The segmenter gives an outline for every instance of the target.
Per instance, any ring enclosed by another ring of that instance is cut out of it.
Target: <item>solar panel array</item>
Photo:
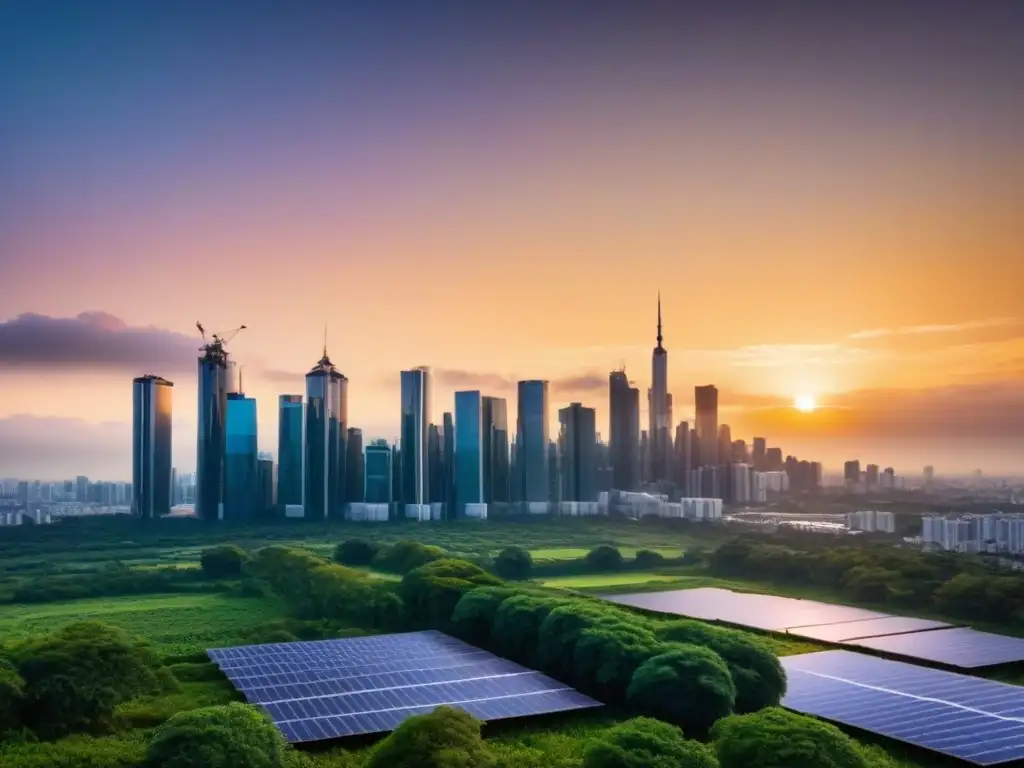
[[[442,705],[456,706],[485,721],[602,706],[598,702],[550,678],[436,631],[318,641],[255,645],[207,650],[207,654],[251,704],[263,706],[287,740],[294,743],[389,731],[411,716],[428,712]]]
[[[951,627],[947,623],[931,620],[894,616],[883,616],[879,618],[799,627],[787,628],[788,633],[822,641],[837,643],[845,643],[866,638],[875,638],[890,635],[902,635],[910,633],[917,633]]]
[[[967,669],[977,668],[1015,662],[1024,661],[1024,639],[977,631],[966,627],[958,627],[905,635],[898,635],[857,639],[849,644],[902,656],[924,660]]]
[[[1024,759],[1024,688],[850,652],[836,650],[782,658],[788,681],[788,690],[781,704],[788,708],[912,744],[982,766],[989,766]]]

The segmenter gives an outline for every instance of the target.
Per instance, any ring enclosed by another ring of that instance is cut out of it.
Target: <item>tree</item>
[[[25,694],[24,688],[25,682],[14,666],[5,659],[0,658],[0,736],[6,731],[16,730],[21,725],[21,717]]]
[[[517,594],[503,601],[496,611],[491,633],[491,643],[499,654],[528,666],[533,666],[537,647],[539,627],[550,611],[564,602],[556,598],[526,594]]]
[[[717,768],[718,762],[710,747],[693,740],[687,739],[679,728],[658,720],[642,717],[638,717],[612,727],[598,736],[587,745],[584,756],[583,768]]]
[[[644,625],[630,616],[601,621],[581,633],[574,649],[574,679],[583,687],[609,702],[625,701],[627,691],[634,674],[638,667],[649,659],[660,654],[665,648]]]
[[[713,728],[714,745],[722,768],[840,768],[868,768],[868,762],[851,739],[834,726],[812,718],[795,714],[772,706],[756,713],[729,716],[719,721]]]
[[[624,563],[624,559],[620,552],[616,547],[609,545],[599,545],[590,551],[586,556],[585,560],[587,565],[591,570],[600,571],[611,571],[621,569]]]
[[[16,649],[14,661],[25,684],[24,722],[46,739],[77,731],[87,731],[108,726],[116,708],[120,703],[136,696],[157,691],[161,684],[159,659],[147,645],[130,637],[123,630],[93,621],[71,623],[57,631],[25,643]]]
[[[334,551],[334,560],[341,564],[351,566],[367,566],[371,564],[378,552],[378,545],[362,539],[349,539],[338,544]]]
[[[203,573],[210,578],[218,579],[235,578],[242,574],[243,568],[248,559],[247,553],[237,545],[227,544],[206,549],[201,554],[200,561]]]
[[[235,768],[240,765],[249,768],[282,768],[290,764],[291,750],[281,734],[269,719],[252,706],[235,702],[229,704],[196,709],[176,714],[158,728],[148,748],[145,762],[146,768]]]
[[[413,623],[438,628],[447,628],[457,605],[464,594],[479,586],[499,586],[501,581],[473,563],[463,560],[447,558],[430,562],[405,574],[399,586],[399,594]]]
[[[390,547],[379,551],[374,560],[373,564],[382,570],[403,574],[425,564],[445,557],[445,551],[438,547],[422,544],[418,542],[407,540],[402,540]]]
[[[427,714],[410,717],[404,721],[374,749],[366,763],[366,768],[489,768],[494,762],[480,734],[481,723],[466,712],[446,706],[442,706]]]
[[[497,574],[502,578],[508,580],[525,580],[529,578],[532,570],[533,562],[530,552],[520,547],[510,546],[501,550],[494,561],[494,567]]]
[[[503,601],[516,594],[516,589],[508,586],[496,586],[494,587],[476,587],[462,596],[453,611],[451,624],[454,634],[473,645],[482,646],[490,645],[491,631],[498,608]]]
[[[576,644],[582,633],[602,620],[615,615],[616,610],[599,603],[580,600],[575,600],[569,603],[555,608],[545,617],[538,630],[538,639],[535,659],[539,667],[560,679],[568,681],[576,679],[576,668],[574,656]]]
[[[726,663],[714,652],[700,646],[675,644],[666,652],[648,659],[636,669],[627,691],[627,701],[640,712],[678,724],[690,735],[703,737],[715,721],[732,713],[735,702],[736,690]]]

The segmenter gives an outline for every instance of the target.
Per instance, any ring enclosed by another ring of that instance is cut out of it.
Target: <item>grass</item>
[[[546,560],[573,560],[585,557],[592,548],[582,548],[565,547],[561,548],[551,548],[531,549],[530,554],[535,561]],[[652,550],[667,558],[679,557],[684,552],[682,548],[647,546],[636,547],[620,546],[619,548],[622,555],[627,558],[633,558],[640,549]],[[490,554],[497,554],[497,549]]]
[[[651,572],[626,572],[623,573],[589,574],[558,577],[547,579],[540,582],[543,586],[579,590],[592,589],[668,581],[673,582],[677,581],[677,577],[670,575],[664,575]]]
[[[112,597],[55,603],[0,606],[0,636],[7,642],[50,631],[70,622],[82,620],[98,620],[123,629],[152,643],[162,655],[184,655],[233,642],[248,632],[286,615],[284,607],[271,600],[231,597],[219,594],[189,594]]]

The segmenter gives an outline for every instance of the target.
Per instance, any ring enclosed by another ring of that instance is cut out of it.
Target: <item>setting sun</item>
[[[807,394],[797,395],[794,401],[794,407],[801,412],[810,412],[815,410],[816,406],[816,401],[814,396]]]

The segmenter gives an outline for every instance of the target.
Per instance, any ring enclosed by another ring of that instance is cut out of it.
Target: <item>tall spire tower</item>
[[[649,480],[654,483],[670,480],[669,473],[671,465],[671,398],[668,393],[667,384],[667,352],[663,344],[661,303],[659,290],[657,300],[657,344],[652,353],[652,386],[648,393],[649,405],[649,419],[650,465],[646,474]]]

